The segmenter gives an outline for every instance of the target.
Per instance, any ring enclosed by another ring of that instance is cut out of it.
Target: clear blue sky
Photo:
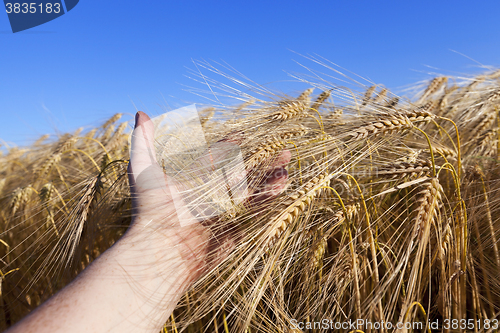
[[[325,1],[224,1],[220,0],[186,1],[113,1],[81,0],[73,10],[57,19],[24,32],[12,34],[6,13],[0,15],[0,139],[21,145],[28,144],[42,134],[71,131],[79,127],[97,125],[116,112],[126,113],[131,118],[136,106],[155,115],[161,112],[161,105],[173,108],[204,100],[186,91],[185,85],[203,87],[185,76],[194,68],[192,60],[224,61],[257,82],[286,90],[287,71],[304,72],[293,60],[309,65],[308,61],[291,51],[303,54],[318,54],[358,74],[396,90],[413,82],[431,78],[431,72],[447,73],[478,73],[477,63],[450,50],[455,50],[485,65],[500,67],[500,1]]]

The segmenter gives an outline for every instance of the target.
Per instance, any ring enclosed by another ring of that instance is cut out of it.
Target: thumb
[[[135,184],[138,176],[149,167],[157,165],[156,154],[154,144],[154,124],[146,113],[138,111],[135,118],[135,127],[132,133],[131,140],[130,162],[129,167],[129,175],[131,183]]]

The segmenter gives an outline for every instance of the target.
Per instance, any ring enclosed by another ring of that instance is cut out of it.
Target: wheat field
[[[500,71],[490,71],[476,77],[462,78],[438,76],[418,88],[418,96],[411,99],[395,95],[382,86],[363,85],[354,90],[322,80],[305,82],[310,86],[294,96],[240,93],[238,105],[200,108],[200,119],[208,144],[213,143],[235,133],[245,133],[239,143],[246,167],[248,187],[256,187],[270,162],[283,151],[291,152],[286,189],[274,199],[236,206],[222,214],[212,226],[213,234],[230,233],[238,240],[235,248],[225,259],[202,276],[187,292],[164,327],[164,332],[328,332],[332,327],[298,327],[297,322],[321,322],[325,319],[340,323],[362,319],[373,322],[422,322],[426,331],[425,324],[433,321],[472,320],[476,323],[470,331],[489,331],[500,317],[500,194],[500,131]],[[9,147],[0,158],[0,330],[8,328],[67,284],[81,271],[125,233],[132,217],[127,173],[130,125],[118,114],[93,130],[60,135],[56,140],[44,136],[28,147]],[[359,332],[396,331],[392,328],[360,327]],[[460,331],[460,326],[440,326],[439,331]],[[269,189],[252,188],[257,195]]]

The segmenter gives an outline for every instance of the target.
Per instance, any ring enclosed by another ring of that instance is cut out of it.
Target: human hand
[[[201,222],[192,212],[180,194],[184,186],[167,175],[157,161],[154,143],[155,131],[154,124],[146,114],[140,111],[136,114],[136,123],[131,142],[132,146],[129,167],[129,180],[131,188],[133,211],[134,218],[129,232],[142,237],[148,237],[152,234],[161,237],[166,244],[165,251],[169,250],[168,246],[175,246],[183,260],[191,282],[223,260],[234,247],[237,241],[237,226],[227,221],[220,222],[216,216],[210,216]],[[269,163],[258,179],[258,184],[254,184],[244,192],[246,196],[244,200],[246,205],[252,206],[276,196],[284,189],[288,177],[285,167],[290,160],[290,152],[285,150]],[[211,146],[197,161],[199,169],[211,169],[219,162],[224,160],[229,151],[242,141],[239,135],[233,135],[223,139]],[[233,170],[229,170],[230,175],[225,175],[229,181],[238,182],[247,176]]]
[[[237,226],[227,220],[209,214],[208,218],[200,221],[199,216],[189,216],[192,211],[179,191],[184,191],[187,186],[165,174],[157,162],[154,144],[154,125],[145,113],[139,111],[136,116],[136,125],[133,134],[130,161],[128,171],[132,197],[133,220],[126,234],[89,265],[76,279],[11,329],[9,333],[34,331],[41,332],[159,332],[187,288],[205,272],[213,268],[225,258],[237,242]],[[246,205],[255,205],[277,195],[283,190],[287,180],[287,173],[284,167],[290,160],[290,152],[282,151],[263,172],[252,172],[254,180],[249,182],[258,190],[244,191]],[[229,136],[213,145],[197,161],[198,170],[209,170],[225,158],[226,152],[239,142],[237,138]],[[225,175],[226,183],[238,182],[247,176],[230,170]]]

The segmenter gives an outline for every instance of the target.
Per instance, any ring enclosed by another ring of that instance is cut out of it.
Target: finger
[[[213,171],[226,163],[223,162],[230,162],[232,157],[233,158],[238,155],[241,151],[239,146],[242,142],[244,133],[242,132],[232,132],[222,139],[211,145],[197,160],[198,165],[199,165],[202,172],[209,172]]]
[[[232,133],[208,147],[204,153],[195,160],[190,167],[183,170],[183,174],[193,174],[196,179],[203,180],[205,183],[201,185],[198,183],[194,184],[193,188],[197,187],[199,191],[196,198],[192,198],[197,204],[197,212],[202,219],[207,219],[219,215],[234,204],[238,204],[247,199],[248,195],[246,181],[246,172],[239,144],[243,141],[242,132]],[[217,202],[216,206],[211,202]]]
[[[284,150],[271,162],[270,167],[272,167],[271,171],[266,172],[266,174],[260,182],[260,184],[254,194],[251,201],[254,203],[257,203],[266,201],[281,194],[287,185],[288,179],[288,173],[285,167],[289,163],[291,158],[291,154],[289,150]]]
[[[154,124],[146,113],[140,111],[136,113],[135,122],[135,127],[132,133],[129,172],[129,177],[132,184],[135,184],[138,177],[143,171],[152,166],[157,164],[154,143]]]
[[[259,167],[255,167],[251,169],[249,173],[252,177],[250,183],[251,187],[255,187],[257,188],[265,184],[268,180],[268,179],[276,169],[284,168],[289,163],[291,158],[291,154],[289,150],[282,150],[279,154],[269,158],[262,163]]]
[[[284,167],[290,162],[291,158],[291,152],[288,150],[284,150],[273,160],[268,168],[268,170],[273,170],[279,168]]]
[[[283,192],[287,185],[288,181],[288,174],[285,168],[278,168],[269,176],[264,184],[256,190],[252,197],[251,202],[254,204],[263,202],[271,199],[277,196]]]

